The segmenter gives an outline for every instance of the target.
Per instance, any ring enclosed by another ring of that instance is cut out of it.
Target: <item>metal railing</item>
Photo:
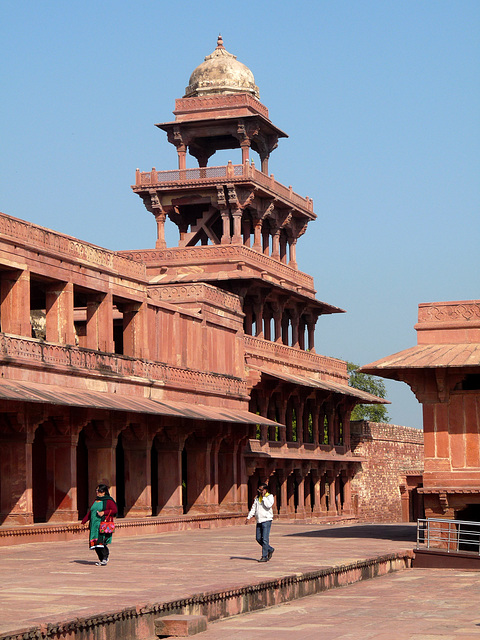
[[[460,553],[464,552],[477,555],[480,555],[480,522],[466,521],[458,520],[427,518],[429,519],[418,519],[417,524],[417,549],[433,549],[449,553]]]

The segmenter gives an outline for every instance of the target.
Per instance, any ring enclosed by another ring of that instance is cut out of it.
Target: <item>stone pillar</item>
[[[295,476],[297,481],[298,491],[298,503],[296,513],[296,519],[304,520],[306,516],[305,505],[305,489],[304,485],[305,479],[305,473],[301,470],[296,470]]]
[[[66,283],[58,282],[53,285],[49,286],[46,291],[46,340],[49,342],[72,345],[76,343],[75,337],[74,320],[74,289],[72,283]]]
[[[300,316],[298,325],[299,327],[298,344],[300,350],[305,351],[305,330],[306,324],[304,316]]]
[[[244,319],[244,329],[246,334],[251,336],[252,334],[253,336],[253,311],[251,305],[246,303],[244,307],[245,318]]]
[[[254,240],[253,249],[258,252],[262,252],[262,220],[257,218],[254,222]]]
[[[114,353],[113,328],[113,302],[111,293],[101,294],[91,296],[87,301],[86,340],[86,346],[91,349],[109,353]]]
[[[263,338],[263,301],[259,301],[254,303],[255,320],[256,332],[256,337]]]
[[[158,463],[157,492],[158,496],[157,515],[167,516],[174,515],[178,515],[183,513],[182,493],[182,455],[184,439],[180,439],[172,442],[166,442],[155,439],[155,445]]]
[[[288,517],[288,499],[287,484],[287,480],[289,473],[286,469],[277,469],[276,473],[278,481],[280,488],[280,497],[281,495],[279,513],[280,518],[284,518]]]
[[[276,409],[274,399],[270,398],[268,410],[268,419],[272,420],[272,421],[276,422]],[[276,441],[276,435],[277,427],[274,425],[269,425],[269,441]]]
[[[87,451],[88,449],[88,495],[93,498],[95,495],[95,489],[99,483],[105,484],[111,488],[110,492],[115,498],[116,490],[116,447],[118,439],[118,433],[108,424],[104,421],[94,421],[85,428]]]
[[[329,499],[328,502],[328,515],[331,516],[337,515],[336,502],[336,493],[337,495],[336,486],[336,472],[332,470],[328,470],[326,476],[326,480],[328,484],[329,491],[328,492]]]
[[[78,520],[77,497],[77,456],[78,430],[71,431],[68,417],[59,418],[44,423],[47,470],[47,507],[46,520],[50,522],[68,522]]]
[[[186,145],[182,144],[181,144],[177,146],[178,162],[178,166],[180,171],[182,171],[186,170],[186,155],[187,149]]]
[[[243,453],[248,437],[244,437],[238,442],[237,457],[237,476],[236,480],[237,484],[237,507],[239,511],[244,511],[249,508],[248,501],[248,479],[246,463]]]
[[[334,422],[334,418],[335,410],[334,405],[329,403],[327,413],[328,445],[333,447],[335,443]]]
[[[125,518],[152,516],[151,473],[151,455],[152,437],[149,433],[147,425],[138,424],[131,424],[122,433],[122,440],[124,456],[125,505]]]
[[[258,394],[258,402],[260,414],[261,416],[266,418],[268,411],[269,397],[266,396],[264,392]],[[268,439],[268,426],[264,424],[261,424],[260,427],[261,436],[261,440],[262,444],[266,443]]]
[[[319,447],[320,442],[319,441],[319,419],[320,407],[316,400],[312,413],[312,427],[313,443],[315,448]]]
[[[32,469],[32,447],[35,424],[28,428],[18,422],[16,413],[0,415],[0,467],[2,475],[0,486],[0,521],[2,525],[21,526],[33,523]]]
[[[288,263],[287,262],[287,238],[285,234],[281,233],[280,238],[279,245],[280,243],[280,261],[284,264]]]
[[[165,212],[155,213],[155,218],[157,226],[157,238],[155,248],[158,249],[163,249],[167,248],[165,237],[165,224],[166,216]]]
[[[241,510],[241,505],[239,502],[237,492],[237,480],[238,472],[237,468],[238,454],[238,442],[235,440],[229,440],[222,443],[218,455],[218,500],[220,512],[237,512]]]
[[[312,516],[319,517],[323,515],[322,506],[322,502],[321,481],[322,475],[320,469],[315,468],[310,471],[313,483],[313,495]]]
[[[252,246],[251,245],[251,224],[249,219],[247,218],[243,218],[242,221],[242,226],[243,244],[248,247]]]
[[[274,338],[275,342],[280,343],[282,342],[282,317],[283,307],[279,304],[275,303],[272,307],[273,311],[274,327]]]
[[[222,227],[222,231],[221,244],[231,244],[230,219],[230,215],[228,210],[221,210]]]
[[[350,472],[347,470],[343,470],[341,474],[342,475],[343,489],[343,506],[342,510],[343,514],[349,515],[353,513],[352,505],[351,480]]]
[[[288,263],[290,267],[295,268],[293,269],[298,269],[298,266],[296,260],[296,239],[289,239],[290,257],[290,259]]]
[[[136,358],[144,359],[148,359],[148,332],[146,323],[147,307],[147,303],[132,303],[123,305],[123,349],[124,355]]]
[[[288,403],[286,409],[286,441],[289,442],[293,442],[293,428],[292,424],[293,418],[293,408],[291,403]]]
[[[233,236],[231,240],[232,244],[242,244],[243,239],[242,236],[241,221],[242,223],[242,210],[239,208],[232,213],[233,219]]]
[[[210,458],[212,442],[206,439],[202,439],[197,442],[190,444],[187,449],[187,507],[189,515],[211,513],[214,509],[211,504],[210,497],[210,479],[211,463]]]
[[[315,353],[314,342],[315,331],[316,321],[310,314],[306,319],[307,330],[308,348],[309,352]]]
[[[244,165],[248,164],[249,160],[250,140],[245,140],[240,143],[242,154],[242,164]]]
[[[288,312],[284,310],[283,314],[282,315],[281,326],[282,338],[281,342],[285,345],[288,346],[288,335],[289,319]]]
[[[297,401],[295,408],[296,416],[296,421],[297,441],[300,445],[304,443],[304,427],[303,429],[304,421],[304,413],[305,401],[300,398]]]
[[[265,224],[262,229],[262,250],[264,255],[269,256],[270,254],[270,231],[267,224]]]
[[[28,270],[6,271],[1,273],[0,306],[1,328],[1,332],[27,337],[31,337],[32,333],[30,318],[30,274]]]
[[[280,258],[280,229],[277,229],[273,235],[272,240],[272,252],[271,257],[277,260],[281,259]]]
[[[300,318],[298,310],[295,308],[291,311],[292,337],[292,344],[291,346],[297,349],[299,348],[299,326]]]

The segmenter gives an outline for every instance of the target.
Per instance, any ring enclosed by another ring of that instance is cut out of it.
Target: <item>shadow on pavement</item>
[[[234,559],[246,560],[249,561],[258,562],[258,560],[254,558],[249,557],[231,556],[230,558],[231,560]]]
[[[402,525],[361,525],[345,527],[337,527],[330,529],[313,529],[310,531],[288,534],[287,537],[313,537],[336,538],[372,538],[396,541],[401,541],[416,542],[416,525],[413,523]]]
[[[70,562],[72,562],[77,564],[86,565],[95,565],[95,561],[77,560],[74,560]]]

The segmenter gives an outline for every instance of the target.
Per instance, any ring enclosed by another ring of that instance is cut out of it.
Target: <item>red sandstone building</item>
[[[297,269],[296,242],[315,218],[312,201],[276,181],[268,172],[269,156],[285,134],[272,123],[249,70],[224,49],[220,38],[216,50],[193,72],[184,98],[175,101],[175,121],[158,124],[178,152],[177,170],[137,172],[133,188],[156,219],[158,231],[155,249],[116,253],[6,215],[0,214],[0,370],[0,520],[3,530],[40,523],[73,523],[85,513],[97,482],[110,484],[125,518],[120,527],[169,524],[230,520],[240,517],[259,479],[269,479],[280,517],[293,518],[352,515],[351,482],[363,458],[351,454],[349,417],[355,404],[380,400],[348,386],[347,363],[315,353],[314,329],[320,316],[343,311],[315,298],[313,278]],[[206,166],[211,157],[220,149],[232,149],[241,154],[238,165]],[[179,230],[178,247],[166,248],[164,228],[167,216]],[[197,159],[198,168],[187,168],[186,153]],[[259,169],[252,160],[252,151],[260,156]]]
[[[480,521],[480,300],[420,304],[417,326],[418,344],[411,348],[362,367],[364,372],[407,382],[423,406],[423,414],[425,445],[425,467],[421,491],[424,497],[426,517]]]

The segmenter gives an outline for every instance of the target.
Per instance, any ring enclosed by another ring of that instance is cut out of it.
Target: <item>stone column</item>
[[[180,438],[174,441],[162,441],[155,438],[155,445],[158,463],[157,492],[158,498],[157,515],[167,516],[183,514],[182,489],[182,454],[184,442],[184,438]]]
[[[347,515],[353,514],[351,492],[351,476],[349,470],[342,470],[343,492],[343,497],[344,499],[342,512]]]
[[[213,511],[210,499],[210,470],[211,465],[210,458],[212,442],[203,438],[195,443],[190,445],[187,449],[187,507],[189,515],[210,513]]]
[[[116,490],[116,447],[118,439],[118,429],[114,430],[112,426],[105,421],[94,421],[85,428],[87,450],[88,450],[88,496],[92,498],[95,494],[95,489],[99,483],[105,484],[111,488],[110,492],[115,498]]]
[[[298,266],[296,260],[296,239],[289,239],[290,257],[290,259],[288,263],[290,267],[295,268],[293,269],[298,269]]]
[[[289,319],[288,312],[284,310],[283,314],[282,315],[281,326],[282,338],[281,342],[285,345],[288,346],[288,335]]]
[[[177,146],[178,162],[178,166],[180,171],[182,171],[186,170],[186,155],[187,149],[186,145],[182,144],[181,144]]]
[[[233,231],[232,244],[242,244],[243,239],[242,236],[241,221],[242,223],[242,209],[238,208],[232,213],[233,219]]]
[[[0,468],[2,472],[0,487],[0,521],[2,525],[21,526],[33,523],[32,469],[32,446],[36,424],[28,425],[20,420],[17,413],[0,415]]]
[[[299,397],[295,406],[296,417],[296,421],[297,441],[300,445],[304,443],[304,434],[303,430],[304,420],[304,413],[305,401]]]
[[[268,410],[268,419],[272,420],[272,421],[276,422],[276,409],[274,399],[270,398]],[[269,441],[276,441],[276,435],[277,427],[273,425],[269,425]]]
[[[136,358],[144,359],[148,359],[148,332],[146,323],[147,307],[147,303],[133,303],[123,305],[123,349],[124,355]]]
[[[256,337],[263,338],[263,301],[259,300],[254,303],[255,321],[256,330],[255,333]]]
[[[278,303],[272,304],[274,324],[274,339],[276,343],[282,343],[282,322],[283,306]]]
[[[228,440],[222,444],[218,453],[218,490],[219,494],[218,496],[219,508],[221,512],[238,512],[239,508],[239,502],[237,492],[237,480],[238,472],[237,468],[238,452],[238,442],[235,440]]]
[[[312,515],[316,517],[323,515],[322,509],[322,505],[321,480],[322,474],[319,468],[315,468],[310,471],[313,483],[313,496]]]
[[[155,213],[155,218],[157,226],[157,238],[155,248],[158,249],[163,249],[167,248],[165,237],[165,226],[166,216],[165,212]]]
[[[76,343],[75,337],[74,320],[74,289],[72,283],[66,283],[58,282],[53,285],[49,286],[46,291],[46,340],[49,342],[72,345]]]
[[[240,143],[242,154],[242,164],[244,165],[248,164],[249,160],[250,140],[245,140]]]
[[[258,400],[260,415],[265,418],[267,417],[268,409],[269,397],[265,395],[265,392],[258,394]],[[261,424],[260,427],[261,436],[261,440],[262,444],[266,443],[268,439],[268,426],[264,424]]]
[[[299,326],[300,318],[298,310],[294,307],[291,311],[292,337],[292,344],[291,346],[298,349],[299,347]]]
[[[258,252],[262,252],[262,219],[254,219],[254,240],[253,249]]]
[[[309,352],[315,353],[314,342],[315,331],[316,321],[311,315],[308,315],[306,319],[307,330],[308,348]]]
[[[32,333],[30,318],[30,273],[26,268],[25,270],[6,271],[1,273],[0,307],[1,327],[1,332],[27,337],[31,337]]]
[[[271,257],[277,260],[281,259],[280,258],[280,229],[277,229],[273,235],[272,240],[272,252]]]
[[[68,522],[78,520],[77,497],[77,449],[79,429],[75,428],[71,432],[69,416],[59,417],[44,423],[44,440],[46,448],[47,476],[47,508],[46,519],[50,522]]]
[[[230,244],[232,239],[231,240],[230,223],[230,215],[228,210],[223,209],[221,211],[222,227],[222,231],[221,244]]]
[[[125,518],[152,516],[151,473],[151,456],[152,438],[146,425],[141,423],[131,424],[122,433],[122,439],[124,458],[125,502]]]
[[[287,238],[285,234],[281,234],[279,243],[280,245],[280,261],[284,264],[288,263],[287,262]]]
[[[111,293],[102,293],[95,296],[91,296],[87,301],[86,342],[87,348],[108,353],[114,353],[113,328],[113,302]]]
[[[251,224],[249,219],[247,218],[243,218],[242,221],[242,226],[243,244],[248,247],[252,246],[251,245]]]
[[[280,487],[281,505],[279,509],[279,514],[280,518],[284,518],[288,517],[288,499],[287,484],[287,480],[289,473],[286,469],[279,468],[281,469],[277,469],[277,476]]]
[[[337,515],[336,502],[336,497],[337,493],[336,488],[336,479],[337,473],[333,470],[328,470],[326,476],[326,480],[329,489],[328,494],[329,498],[328,503],[328,515],[332,516]]]
[[[303,470],[296,470],[295,476],[297,481],[298,491],[298,504],[296,512],[296,519],[304,520],[306,516],[305,505],[305,489],[304,485],[305,479],[305,474]]]
[[[312,411],[312,427],[313,443],[315,448],[319,447],[320,442],[319,441],[319,419],[320,407],[317,400],[315,400],[314,407]]]

